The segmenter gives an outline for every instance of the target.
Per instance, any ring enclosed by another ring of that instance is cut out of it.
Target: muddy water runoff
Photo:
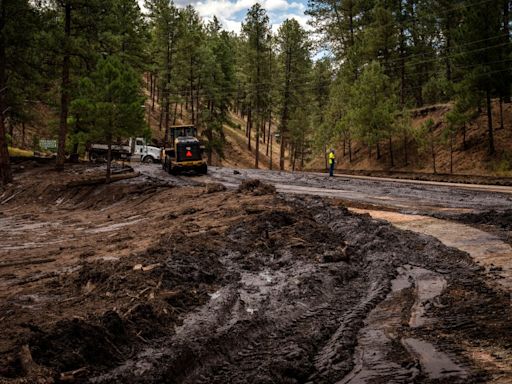
[[[404,214],[393,212],[357,209],[350,210],[359,213],[369,213],[373,218],[385,220],[389,222],[401,229],[410,231],[435,237],[447,246],[456,248],[469,253],[475,261],[488,269],[499,271],[497,282],[507,290],[512,291],[512,263],[509,262],[512,258],[512,247],[502,241],[495,235],[483,231],[467,225],[425,216]]]
[[[353,370],[337,384],[369,383],[376,379],[388,378],[390,382],[401,382],[413,380],[422,372],[434,380],[462,380],[469,375],[464,367],[453,358],[427,341],[400,334],[400,327],[404,320],[400,305],[403,290],[413,289],[414,302],[408,314],[408,326],[412,328],[421,328],[432,322],[425,314],[425,307],[436,301],[446,287],[447,281],[439,273],[415,266],[406,265],[397,269],[398,275],[392,282],[392,290],[387,296],[370,314],[365,322],[365,326],[359,331]],[[497,282],[508,291],[512,291],[512,270],[510,263],[512,256],[512,248],[495,236],[470,226],[429,217],[417,215],[407,215],[394,212],[358,209],[353,208],[352,211],[359,213],[368,213],[371,217],[389,222],[401,229],[435,237],[448,246],[460,249],[470,254],[475,261],[491,271],[499,271]],[[420,366],[414,367],[404,367],[395,363],[389,352],[398,342],[407,353],[416,358]]]

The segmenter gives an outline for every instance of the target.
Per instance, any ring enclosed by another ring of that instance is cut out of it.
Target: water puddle
[[[370,383],[376,379],[401,382],[411,382],[419,372],[417,370],[404,368],[399,363],[394,361],[390,353],[394,347],[402,319],[402,311],[403,303],[400,297],[402,291],[413,286],[408,272],[409,266],[398,268],[398,275],[392,282],[392,290],[384,300],[371,311],[365,322],[365,327],[359,331],[355,353],[354,369],[337,384],[359,384]]]
[[[496,281],[507,289],[512,291],[512,247],[502,241],[494,235],[467,225],[439,219],[418,215],[409,215],[392,212],[358,209],[350,209],[357,213],[368,213],[374,218],[388,221],[400,229],[407,230],[435,237],[447,246],[456,248],[466,252],[476,261],[488,268],[492,268],[500,270],[499,275],[501,278]]]
[[[428,319],[425,314],[426,305],[435,300],[443,291],[446,287],[447,283],[445,279],[438,274],[423,268],[415,267],[408,268],[409,278],[415,279],[416,299],[411,311],[411,316],[409,322],[409,326],[413,328],[424,326],[427,323]]]
[[[406,289],[412,289],[415,297],[415,302],[411,311],[409,323],[410,327],[421,327],[428,323],[428,319],[425,313],[425,306],[437,298],[446,286],[446,280],[438,274],[429,270],[409,265],[405,265],[397,269],[398,274],[391,284],[391,291],[386,298],[369,315],[365,322],[365,327],[359,331],[355,356],[354,369],[337,384],[371,383],[378,379],[388,382],[413,382],[415,377],[421,372],[411,364],[402,364],[392,357],[396,354],[396,345],[401,343],[411,356],[408,361],[413,362],[419,360],[422,368],[422,372],[431,379],[443,378],[448,376],[467,377],[467,372],[456,364],[447,354],[439,351],[431,344],[422,340],[411,338],[402,339],[401,334],[405,304],[402,292]]]

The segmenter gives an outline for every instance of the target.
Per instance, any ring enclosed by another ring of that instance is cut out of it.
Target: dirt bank
[[[368,375],[364,382],[390,382],[390,378],[403,378],[397,382],[441,383],[493,381],[500,376],[512,378],[512,374],[499,362],[509,362],[512,339],[510,295],[487,281],[487,276],[465,253],[446,247],[433,238],[398,230],[385,222],[349,212],[342,204],[323,198],[281,195],[262,183],[248,182],[237,191],[198,185],[200,178],[169,178],[168,183],[149,177],[140,177],[104,186],[70,186],[68,181],[83,177],[91,170],[77,167],[43,184],[39,171],[26,171],[2,198],[0,237],[0,318],[5,330],[0,338],[0,382],[185,383],[336,383],[364,364],[358,360],[358,346],[365,346],[365,337],[382,327],[382,319],[390,299],[401,320],[394,323],[390,342],[381,342],[379,351],[395,363],[386,362],[376,376]],[[446,357],[458,369],[434,371],[425,362],[433,351]],[[424,292],[425,280],[443,281],[435,293]],[[406,281],[397,291],[396,280],[408,273]],[[374,344],[366,345],[367,354],[378,353]],[[480,356],[490,356],[491,363],[484,364]]]

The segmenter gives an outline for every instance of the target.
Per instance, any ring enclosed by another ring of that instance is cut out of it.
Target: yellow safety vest
[[[329,165],[333,164],[335,159],[335,157],[334,153],[330,152],[332,153],[329,153]]]

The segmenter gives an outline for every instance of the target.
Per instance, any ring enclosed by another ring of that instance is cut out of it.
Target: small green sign
[[[39,142],[39,147],[43,150],[56,150],[57,148],[57,140],[51,139],[40,139]]]

